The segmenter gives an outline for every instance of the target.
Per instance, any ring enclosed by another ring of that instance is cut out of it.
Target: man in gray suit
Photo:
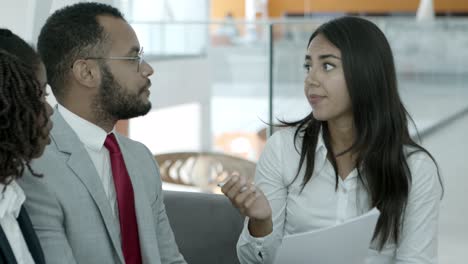
[[[150,79],[154,69],[142,59],[143,53],[135,33],[119,11],[111,6],[95,3],[79,3],[57,11],[48,19],[39,36],[38,48],[46,66],[50,85],[58,102],[52,117],[55,126],[51,132],[52,142],[47,148],[43,156],[32,164],[33,170],[45,174],[40,180],[26,172],[20,183],[28,197],[26,206],[45,253],[46,262],[50,264],[78,263],[83,264],[124,263],[128,264],[155,263],[187,263],[179,252],[164,208],[159,171],[151,153],[145,146],[116,133],[113,128],[119,119],[126,119],[146,114],[151,108],[149,97]]]

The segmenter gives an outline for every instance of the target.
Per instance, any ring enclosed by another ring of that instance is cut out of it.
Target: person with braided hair
[[[42,155],[46,145],[50,143],[49,134],[52,124],[49,120],[52,110],[45,100],[45,89],[46,83],[45,68],[36,52],[23,40],[7,29],[0,29],[0,263],[45,263],[44,255],[39,241],[36,235],[26,210],[23,206],[26,197],[21,187],[17,184],[16,179],[20,177],[25,170],[29,170],[35,177],[42,177],[40,173],[32,169],[30,163],[33,159]]]

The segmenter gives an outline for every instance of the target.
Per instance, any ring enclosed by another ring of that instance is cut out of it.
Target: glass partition
[[[162,153],[178,151],[208,151],[225,153],[256,161],[261,151],[265,138],[265,130],[269,112],[269,95],[268,91],[269,75],[269,40],[267,36],[269,25],[265,23],[260,24],[248,23],[222,22],[210,23],[200,22],[154,23],[145,24],[133,23],[141,43],[145,48],[145,55],[155,70],[152,80],[151,98],[154,108],[148,115],[130,121],[130,137],[145,143],[153,153]]]
[[[468,53],[463,52],[468,46],[468,19],[443,19],[424,23],[408,18],[369,18],[381,28],[389,40],[394,55],[400,94],[405,105],[412,116],[420,133],[424,133],[431,130],[434,126],[468,107],[468,89],[465,84],[468,79]],[[288,23],[273,23],[273,51],[273,79],[272,110],[273,116],[291,121],[303,117],[311,111],[303,92],[304,74],[302,68],[308,40],[311,34],[322,21],[295,21]],[[412,126],[411,130],[414,135],[417,130]]]
[[[291,20],[252,22],[241,21],[132,23],[155,71],[151,96],[153,111],[146,116],[130,121],[130,136],[147,144],[154,153],[177,151],[213,151],[227,153],[256,161],[265,143],[268,123],[276,123],[280,120],[296,120],[306,115],[311,109],[303,95],[303,65],[307,42],[310,35],[326,18],[315,20]],[[442,19],[427,23],[420,23],[410,18],[370,18],[384,31],[393,49],[398,76],[400,93],[420,132],[428,131],[439,123],[467,107],[468,90],[464,82],[468,79],[468,53],[462,51],[468,46],[468,19]]]

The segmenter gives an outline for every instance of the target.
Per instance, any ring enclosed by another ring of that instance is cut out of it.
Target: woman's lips
[[[324,96],[313,95],[309,95],[308,98],[309,102],[313,105],[315,105],[322,101],[324,97]]]

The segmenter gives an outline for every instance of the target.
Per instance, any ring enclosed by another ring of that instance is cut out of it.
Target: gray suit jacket
[[[56,109],[52,119],[54,126],[51,132],[52,142],[46,149],[42,157],[32,162],[32,167],[35,172],[44,174],[43,178],[34,177],[27,171],[19,181],[27,196],[26,207],[41,243],[47,263],[52,264],[78,263],[83,264],[124,264],[124,260],[119,235],[119,225],[114,216],[95,167],[86,150],[78,137]],[[149,150],[142,144],[116,134],[133,185],[142,259],[145,264],[187,263],[179,252],[166,214],[158,167]]]

